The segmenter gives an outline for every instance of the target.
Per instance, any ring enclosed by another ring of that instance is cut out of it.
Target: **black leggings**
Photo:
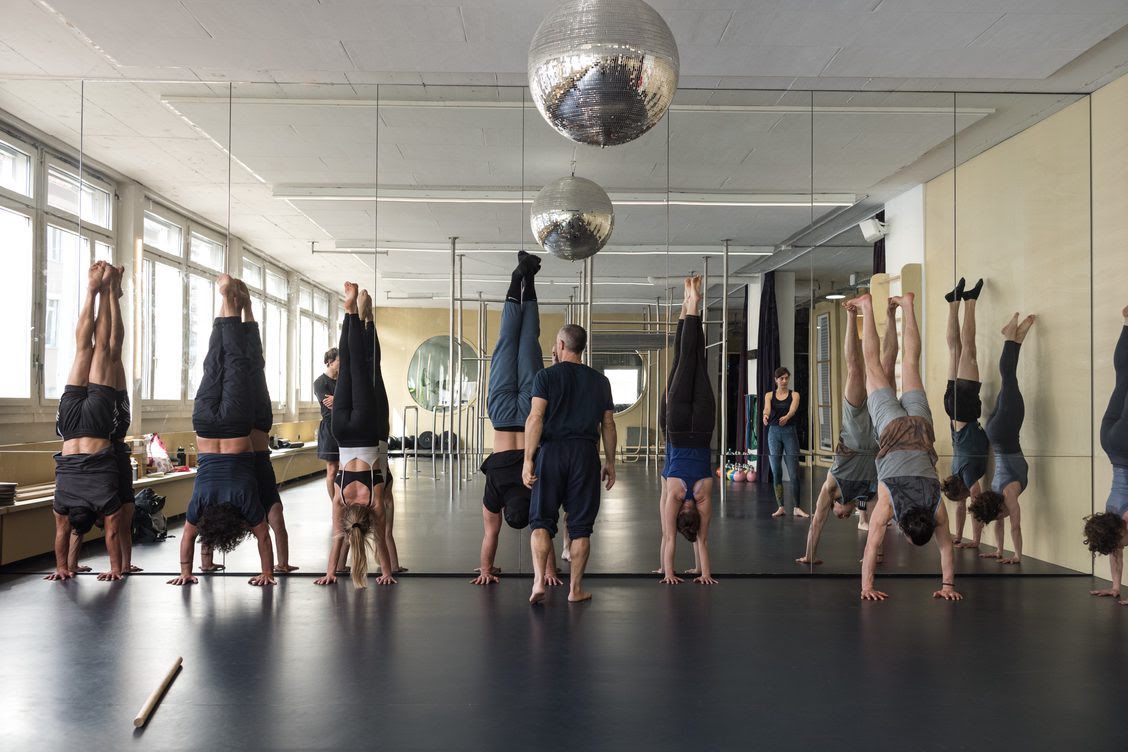
[[[265,374],[265,361],[263,353],[262,342],[257,322],[245,322],[244,325],[252,370],[251,375],[251,380],[253,407],[253,423],[252,427],[265,433],[269,433],[273,423],[273,409]]]
[[[217,439],[246,437],[250,434],[254,413],[252,381],[253,365],[247,331],[239,316],[215,318],[207,352],[203,365],[203,373],[193,404],[193,429],[200,437]]]
[[[675,447],[710,447],[715,423],[716,404],[707,369],[704,335],[701,316],[687,316],[679,321],[675,342],[674,358],[667,386],[667,402],[665,420],[668,441]]]
[[[340,370],[335,390],[331,418],[332,432],[340,447],[374,447],[388,438],[389,418],[388,400],[380,369],[380,349],[374,326],[365,327],[357,314],[346,314],[340,337],[338,352]]]
[[[1114,466],[1128,466],[1128,326],[1123,326],[1114,352],[1113,361],[1115,372],[1115,386],[1101,423],[1100,434],[1101,445]]]
[[[1019,439],[1020,430],[1024,421],[1025,407],[1017,377],[1017,367],[1021,344],[1008,339],[1004,344],[999,363],[1001,386],[994,408],[985,426],[985,430],[991,444],[997,454],[1021,454]]]

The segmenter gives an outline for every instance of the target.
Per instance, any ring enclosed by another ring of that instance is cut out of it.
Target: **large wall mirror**
[[[415,351],[408,366],[406,378],[408,392],[422,409],[430,411],[440,407],[450,407],[454,398],[453,376],[448,369],[451,338],[447,335],[438,335],[430,338],[421,343]],[[474,348],[467,343],[459,341],[458,345],[463,363],[458,389],[463,403],[473,402],[478,395],[479,381],[477,365],[473,360],[476,356]]]
[[[607,377],[610,382],[616,414],[621,414],[638,404],[643,397],[646,384],[646,374],[643,360],[638,353],[629,353],[597,352],[592,355],[592,367]]]

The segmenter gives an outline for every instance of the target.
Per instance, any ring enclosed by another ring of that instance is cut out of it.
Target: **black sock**
[[[981,292],[984,282],[982,277],[972,289],[962,293],[962,300],[977,300]]]
[[[518,267],[514,274],[520,273],[523,278],[523,286],[522,301],[536,301],[536,296],[534,281],[535,275],[539,270],[541,266],[541,262],[539,258],[522,250],[518,254]]]
[[[954,289],[944,296],[946,301],[951,303],[961,299],[962,297],[965,284],[965,279],[961,277]]]
[[[517,303],[521,303],[521,290],[524,277],[519,268],[511,274],[511,283],[506,295],[507,300]]]

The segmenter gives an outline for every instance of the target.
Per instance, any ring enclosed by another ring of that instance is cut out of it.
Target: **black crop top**
[[[786,398],[782,400],[777,399],[775,389],[771,393],[771,406],[768,425],[779,425],[779,419],[787,415],[790,410],[793,398],[793,392],[789,390]]]

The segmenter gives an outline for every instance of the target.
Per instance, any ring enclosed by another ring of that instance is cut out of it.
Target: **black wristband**
[[[942,580],[942,586],[954,587],[954,583],[947,582],[943,582]]]

